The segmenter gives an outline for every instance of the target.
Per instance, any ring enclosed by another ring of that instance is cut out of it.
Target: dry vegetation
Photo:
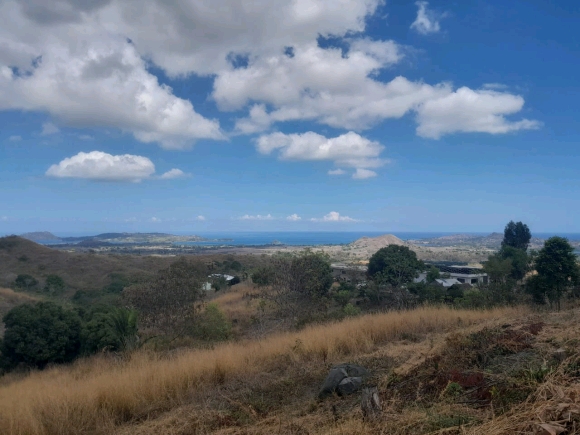
[[[317,388],[330,364],[346,359],[359,360],[379,373],[393,366],[393,356],[387,356],[386,350],[404,353],[406,362],[413,355],[417,358],[429,350],[424,339],[458,328],[466,328],[480,322],[520,315],[522,310],[505,308],[488,311],[472,311],[433,307],[404,312],[368,315],[333,324],[309,327],[299,332],[274,335],[262,340],[225,344],[210,350],[188,351],[168,357],[144,353],[133,354],[128,360],[100,357],[78,362],[70,367],[58,367],[10,381],[8,377],[0,389],[0,433],[26,435],[141,433],[201,434],[210,432],[223,433],[272,433],[274,421],[269,415],[293,403],[294,408],[306,413],[303,419],[316,427],[319,406],[312,401]],[[348,430],[350,424],[360,426],[360,422],[348,423],[348,417],[340,431],[328,421],[315,432],[284,432],[291,433],[372,433]],[[257,423],[253,430],[241,431],[240,426]],[[348,400],[339,406],[349,406]]]

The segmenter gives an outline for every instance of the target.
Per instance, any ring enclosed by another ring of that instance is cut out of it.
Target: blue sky
[[[7,1],[0,3],[0,235],[44,229],[56,233],[115,231],[270,231],[277,230],[354,231],[501,231],[508,220],[523,220],[536,232],[580,232],[579,122],[580,10],[574,1],[500,1],[260,0],[202,0],[172,1],[100,0],[88,5],[83,0]]]

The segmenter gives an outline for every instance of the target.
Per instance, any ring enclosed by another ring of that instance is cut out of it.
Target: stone
[[[332,367],[323,384],[318,396],[321,399],[329,396],[336,392],[340,395],[344,395],[351,394],[361,388],[364,378],[370,375],[369,371],[363,367],[355,364],[342,364]]]
[[[348,377],[343,379],[337,387],[336,390],[339,396],[344,396],[349,395],[354,393],[360,389],[362,385],[362,377]]]
[[[345,369],[340,367],[331,369],[323,384],[318,396],[321,399],[329,396],[333,394],[338,386],[342,381],[344,379],[348,377],[348,375]]]

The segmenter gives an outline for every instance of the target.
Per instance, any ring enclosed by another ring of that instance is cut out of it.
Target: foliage
[[[28,291],[33,287],[34,287],[38,284],[38,280],[36,280],[33,276],[26,274],[19,274],[14,282],[14,286],[19,289],[23,289]]]
[[[226,340],[231,337],[231,324],[216,303],[209,303],[204,310],[196,319],[192,331],[192,335],[195,337],[205,341],[221,341]]]
[[[361,311],[360,308],[354,306],[350,303],[347,303],[343,308],[343,312],[345,316],[350,317],[354,316],[359,315]]]
[[[539,251],[535,263],[535,268],[537,272],[537,276],[532,277],[528,282],[527,290],[531,293],[535,301],[540,302],[547,297],[551,304],[555,302],[560,309],[560,300],[564,292],[577,283],[580,276],[576,255],[574,253],[574,249],[569,243],[567,239],[560,237],[553,237],[545,241],[544,247]]]
[[[506,260],[510,260],[511,266],[510,277],[515,280],[520,280],[524,278],[529,269],[530,258],[525,250],[506,245],[500,250],[499,254],[502,259]]]
[[[435,283],[427,283],[422,282],[418,283],[413,283],[408,286],[410,292],[417,296],[420,303],[440,303],[444,301],[447,293],[443,286]]]
[[[499,254],[495,254],[488,257],[488,260],[484,264],[484,270],[488,275],[490,283],[494,283],[501,284],[506,283],[509,277],[512,272],[512,260],[508,258],[504,258]]]
[[[192,322],[198,309],[198,304],[205,295],[202,287],[206,280],[207,272],[202,265],[189,262],[183,258],[171,264],[167,269],[159,271],[154,278],[147,282],[126,288],[123,292],[123,296],[128,303],[139,312],[140,324],[157,332],[176,337],[181,336]]]
[[[373,280],[396,287],[400,287],[404,284],[408,283],[418,276],[418,272],[424,268],[424,264],[416,258],[416,253],[412,251],[406,246],[390,245],[379,250],[370,258],[368,268],[368,274]]]
[[[428,271],[426,277],[426,282],[428,283],[432,283],[436,281],[437,278],[438,280],[441,276],[439,269],[433,266],[431,266]]]
[[[136,311],[123,308],[100,307],[94,310],[83,327],[81,338],[82,338],[82,347],[83,353],[89,354],[105,350],[114,351],[119,351],[130,350],[136,347],[137,341],[137,315]]]
[[[63,291],[65,287],[65,283],[63,279],[59,275],[51,274],[47,276],[45,282],[44,291],[54,295],[59,293]]]
[[[274,271],[272,267],[267,266],[263,266],[254,271],[251,276],[252,282],[260,287],[266,286],[271,284],[274,280]]]
[[[349,302],[352,299],[353,295],[352,291],[346,290],[338,290],[337,292],[333,294],[333,298],[341,307],[345,307]]]
[[[26,304],[18,306],[10,310],[4,317],[5,333],[1,348],[3,362],[6,368],[12,368],[20,364],[33,367],[42,368],[51,363],[62,363],[72,361],[79,353],[81,342],[81,321],[76,313],[50,302],[40,302],[33,305]]]
[[[130,286],[131,282],[128,278],[121,274],[117,273],[110,273],[111,283],[103,288],[104,292],[108,293],[121,294],[124,288]]]
[[[516,222],[510,221],[506,226],[504,230],[504,237],[502,243],[502,248],[507,246],[523,250],[527,250],[529,243],[531,239],[531,233],[527,225],[520,222]]]
[[[264,298],[272,300],[284,314],[294,318],[300,315],[310,316],[309,311],[318,310],[322,308],[333,282],[332,271],[329,258],[326,254],[309,250],[294,254],[279,254],[272,257],[269,264],[269,271],[265,272],[272,290],[264,294]]]

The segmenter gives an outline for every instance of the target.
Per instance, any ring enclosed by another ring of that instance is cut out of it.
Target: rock
[[[341,367],[333,367],[326,378],[320,391],[318,397],[321,399],[331,395],[335,392],[338,386],[342,381],[344,379],[348,377],[347,371]]]
[[[362,377],[348,377],[343,379],[337,387],[336,390],[339,396],[343,396],[353,394],[361,388],[362,384]]]
[[[336,366],[332,367],[322,386],[318,396],[320,400],[329,396],[336,392],[340,395],[352,394],[360,389],[364,378],[370,374],[368,370],[361,366],[353,364],[341,364]]]

